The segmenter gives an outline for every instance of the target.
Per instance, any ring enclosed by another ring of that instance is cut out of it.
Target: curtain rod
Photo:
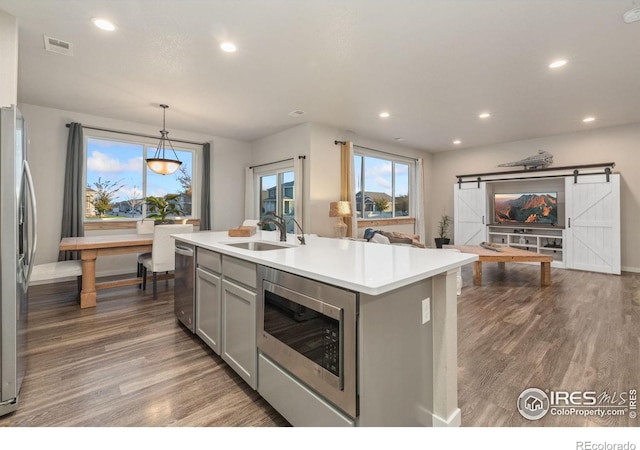
[[[95,127],[91,126],[81,125],[83,129],[84,128],[99,131],[103,131],[107,132],[127,135],[147,138],[156,139],[160,139],[160,136],[153,136],[139,133],[129,132],[111,129]],[[203,146],[205,143],[196,142],[192,141],[175,139],[170,139],[170,141],[174,142],[190,144],[195,145],[199,145]],[[69,128],[71,124],[67,122],[66,127]]]
[[[253,169],[257,167],[267,166],[268,165],[275,164],[292,160],[294,159],[292,156],[291,158],[287,158],[282,160],[266,163],[252,166],[249,166],[250,169]],[[299,154],[298,159],[306,159],[306,156],[304,155],[300,155]]]
[[[415,161],[419,161],[418,160],[417,158],[408,157],[401,155],[384,151],[367,147],[359,145],[353,144],[352,143],[353,147],[357,147],[362,149],[369,150],[380,153],[411,160]],[[334,143],[336,145],[341,145],[346,143],[346,141],[341,141],[335,140]]]

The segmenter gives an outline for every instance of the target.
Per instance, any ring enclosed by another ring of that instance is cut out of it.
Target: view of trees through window
[[[259,185],[260,199],[259,197],[260,217],[261,220],[269,217],[269,213],[274,213],[284,218],[287,223],[287,231],[291,233],[295,232],[293,221],[289,222],[294,216],[294,195],[295,183],[293,171],[282,171],[282,172],[259,174],[257,178]],[[275,226],[270,226],[271,229],[275,229]]]
[[[143,160],[147,157],[153,157],[156,150],[155,145],[88,137],[86,147],[86,158],[85,219],[131,218],[142,218],[147,216],[147,207],[144,199],[148,196],[163,197],[168,194],[178,194],[178,201],[185,216],[190,217],[193,212],[192,204],[193,198],[193,166],[194,153],[189,150],[176,150],[177,157],[182,163],[178,171],[168,175],[160,175],[150,170]]]
[[[413,163],[397,161],[367,155],[355,154],[354,159],[356,199],[356,207],[357,217],[363,219],[387,218],[410,216],[410,172],[413,168]]]

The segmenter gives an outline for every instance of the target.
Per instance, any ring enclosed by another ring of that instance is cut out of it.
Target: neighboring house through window
[[[112,133],[96,131],[96,135],[85,135],[86,170],[85,175],[85,220],[116,219],[139,219],[147,216],[147,208],[144,199],[149,196],[162,197],[168,194],[178,194],[178,201],[186,217],[197,217],[196,180],[194,176],[196,165],[196,147],[181,143],[179,147],[174,146],[178,158],[182,163],[178,171],[168,175],[161,175],[152,171],[147,167],[145,159],[154,155],[159,140],[133,137],[124,139],[119,134],[115,139]]]
[[[294,233],[294,225],[293,221],[289,222],[294,216],[294,211],[295,207],[294,200],[295,181],[294,170],[292,161],[286,161],[280,163],[268,164],[254,168],[254,185],[256,189],[256,203],[257,207],[256,216],[261,220],[269,217],[270,212],[284,218],[287,223],[287,232]]]
[[[412,216],[411,204],[413,197],[413,182],[415,170],[415,160],[369,151],[354,151],[354,164],[356,199],[356,211],[358,219],[363,219],[367,220],[402,217]]]

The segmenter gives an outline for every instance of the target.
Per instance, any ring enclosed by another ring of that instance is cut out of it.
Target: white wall
[[[252,158],[251,145],[247,142],[215,137],[209,137],[205,140],[212,140],[211,172],[212,194],[211,200],[212,214],[212,231],[223,231],[240,226],[244,219],[244,171],[246,166],[250,165]]]
[[[64,186],[66,149],[68,130],[65,125],[70,122],[79,122],[88,126],[102,127],[159,136],[157,126],[138,124],[27,104],[20,104],[19,106],[26,120],[29,140],[28,157],[33,173],[38,211],[38,245],[36,259],[36,264],[57,261],[61,229],[63,187]],[[212,218],[212,229],[217,230],[224,230],[238,226],[243,221],[244,189],[244,167],[251,162],[251,147],[249,143],[211,136],[184,132],[170,129],[172,138],[201,142],[211,142]],[[135,254],[100,258],[97,267],[98,276],[120,273],[132,273],[135,269]],[[108,233],[132,232],[130,230],[120,231],[108,231]],[[104,232],[91,231],[86,234]]]
[[[614,162],[616,165],[613,171],[621,173],[621,229],[622,263],[623,270],[632,271],[640,271],[640,235],[637,231],[640,223],[640,179],[638,172],[640,165],[640,123],[519,141],[483,147],[438,153],[433,154],[433,168],[430,186],[433,202],[433,211],[445,211],[453,216],[453,186],[456,181],[455,175],[489,172],[510,169],[497,167],[499,164],[514,161],[537,153],[539,149],[545,150],[554,155],[553,167]],[[432,216],[432,231],[439,215]]]
[[[17,85],[18,63],[18,30],[17,21],[15,17],[1,10],[0,11],[0,107],[6,107],[17,104]]]
[[[358,145],[410,158],[423,158],[425,169],[426,186],[431,175],[431,155],[425,152],[364,137],[337,128],[319,124],[311,124],[311,198],[312,232],[329,237],[333,236],[333,225],[336,219],[328,217],[329,203],[340,199],[340,146],[335,144],[336,140],[342,141],[349,140]],[[413,233],[413,226],[405,226],[381,227],[379,228],[409,233]],[[430,200],[428,191],[425,187],[425,203],[429,206]],[[362,236],[364,229],[360,229],[358,236]],[[429,209],[425,207],[425,213],[429,215]]]
[[[310,173],[310,149],[309,124],[301,124],[267,137],[251,142],[252,161],[249,165],[253,166],[272,163],[278,161],[305,156],[304,165],[304,174],[303,193],[305,206],[303,212],[303,225],[305,233],[312,233],[309,228],[311,221],[310,211],[308,206],[310,199],[310,183],[309,179]],[[241,176],[244,177],[244,171]],[[242,204],[244,206],[244,198]]]
[[[311,232],[321,236],[334,237],[333,228],[336,218],[329,218],[329,203],[340,200],[341,186],[341,156],[340,146],[335,144],[335,140],[344,140],[344,132],[334,128],[319,124],[312,124],[310,129],[311,163],[310,183],[311,197],[309,207],[311,212],[312,222]]]
[[[425,169],[428,179],[430,175],[431,157],[428,153],[361,137],[337,128],[317,123],[305,123],[256,141],[252,142],[253,165],[268,163],[305,154],[305,172],[304,195],[305,201],[304,222],[305,232],[332,237],[335,219],[329,217],[329,202],[340,200],[340,146],[334,144],[336,140],[351,140],[356,144],[412,158],[422,157],[425,161]],[[413,226],[395,226],[393,230],[413,233]]]

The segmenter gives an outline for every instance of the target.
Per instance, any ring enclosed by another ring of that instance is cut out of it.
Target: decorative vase
[[[337,238],[341,239],[346,237],[348,227],[347,226],[344,222],[342,218],[343,217],[338,217],[334,225],[334,237]]]

